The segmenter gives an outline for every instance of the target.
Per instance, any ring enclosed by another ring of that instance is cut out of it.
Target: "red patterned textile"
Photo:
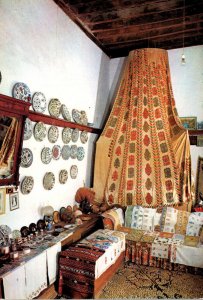
[[[181,124],[176,109],[171,85],[167,51],[159,49],[141,49],[130,52],[118,93],[110,115],[102,134],[97,142],[94,178],[94,189],[96,193],[96,199],[99,203],[105,199],[109,204],[134,205],[141,205],[145,207],[167,206],[184,203],[188,203],[192,200],[191,183],[191,169],[190,146],[188,133]]]

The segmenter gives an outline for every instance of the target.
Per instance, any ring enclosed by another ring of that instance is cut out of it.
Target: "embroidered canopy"
[[[167,51],[159,49],[138,49],[130,52],[125,68],[118,92],[111,112],[102,134],[97,142],[94,177],[94,189],[99,203],[105,199],[109,204],[133,205],[137,204],[147,207],[154,207],[162,205],[169,205],[178,204],[191,201],[192,196],[191,189],[191,169],[190,146],[189,138],[187,130],[182,126],[176,110],[171,84],[170,74]]]

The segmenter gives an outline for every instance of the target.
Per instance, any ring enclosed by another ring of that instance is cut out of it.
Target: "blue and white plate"
[[[31,93],[29,88],[26,84],[22,82],[19,82],[15,84],[12,91],[12,96],[17,99],[22,100],[26,102],[32,103],[31,102]]]

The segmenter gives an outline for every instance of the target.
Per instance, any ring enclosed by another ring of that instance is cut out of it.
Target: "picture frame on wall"
[[[19,208],[19,197],[18,193],[13,193],[9,195],[10,209],[10,211],[14,210]]]
[[[185,129],[190,130],[196,130],[197,128],[197,117],[180,117],[181,122]]]
[[[203,202],[203,157],[199,156],[198,159],[197,167],[196,184],[196,202],[197,204],[201,204],[202,206]]]
[[[203,147],[203,136],[197,136],[197,146],[199,147]]]
[[[0,191],[0,215],[3,214],[5,214],[6,204],[6,190],[3,188],[1,188]]]

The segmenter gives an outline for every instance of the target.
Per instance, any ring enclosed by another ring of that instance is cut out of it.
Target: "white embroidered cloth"
[[[48,281],[49,285],[53,283],[56,279],[58,262],[58,252],[62,251],[61,250],[61,244],[59,241],[58,243],[47,249],[46,252],[47,267],[48,273]]]
[[[45,251],[43,252],[27,262],[26,262],[25,266],[26,286],[26,298],[28,299],[32,299],[40,294],[40,292],[46,288],[47,288],[47,280],[46,259],[46,253]]]
[[[3,276],[3,283],[4,289],[5,299],[26,299],[25,282],[25,270],[24,265],[17,268],[11,272],[6,274],[7,275]],[[17,285],[17,288],[13,288],[16,287]]]
[[[185,265],[195,267],[203,268],[203,248],[192,247],[184,245],[180,245],[182,246],[174,246],[172,247],[171,256],[171,262]]]

